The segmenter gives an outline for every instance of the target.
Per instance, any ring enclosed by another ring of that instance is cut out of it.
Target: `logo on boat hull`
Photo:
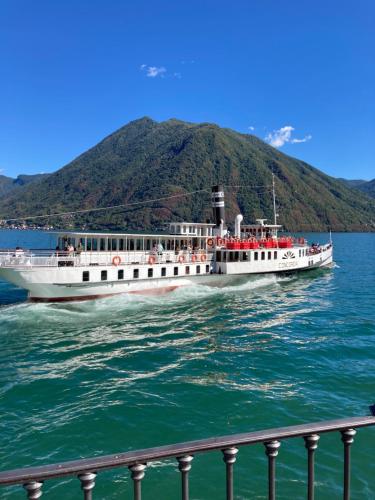
[[[295,258],[295,254],[291,251],[290,250],[286,252],[282,258],[285,259],[293,259]]]

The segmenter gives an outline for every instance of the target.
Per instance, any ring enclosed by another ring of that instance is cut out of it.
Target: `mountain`
[[[0,219],[134,203],[203,190],[207,192],[102,212],[86,213],[52,220],[62,227],[86,227],[100,229],[123,229],[128,230],[156,228],[171,220],[203,221],[211,216],[210,201],[210,188],[212,184],[221,183],[225,184],[227,222],[232,223],[235,215],[241,212],[248,223],[259,217],[272,217],[272,199],[270,188],[273,172],[275,176],[279,221],[289,230],[369,231],[375,230],[375,201],[362,194],[355,192],[340,181],[329,176],[301,161],[286,155],[252,135],[243,134],[208,123],[193,124],[173,119],[158,123],[149,118],[143,118],[129,123],[55,173],[22,188],[22,195],[12,191],[0,199]]]
[[[49,175],[50,174],[35,174],[33,175],[20,175],[16,178],[11,178],[6,176],[0,175],[0,198],[5,195],[9,194],[18,188],[25,186],[31,183],[37,182]]]
[[[354,188],[361,191],[369,196],[373,198],[375,198],[375,179],[371,180],[372,181],[358,180],[352,180],[342,179],[342,178],[338,180],[340,180],[350,187]]]

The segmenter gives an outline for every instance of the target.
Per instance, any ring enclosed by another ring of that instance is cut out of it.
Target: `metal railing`
[[[176,263],[177,264],[190,263],[203,263],[212,259],[212,253],[207,253],[203,250],[199,252],[192,252],[182,251],[178,253],[171,251],[166,251],[159,254],[151,252],[132,251],[94,252],[71,253],[61,251],[57,252],[52,250],[27,250],[20,252],[16,252],[13,250],[0,251],[0,267],[15,268],[46,267],[65,267],[103,266],[112,266],[114,263],[113,259],[120,257],[120,262],[115,265],[141,264],[139,265]]]
[[[340,433],[344,448],[343,459],[343,499],[350,500],[350,447],[354,440],[357,428],[375,425],[375,417],[364,416],[257,431],[182,443],[94,458],[73,461],[39,467],[24,468],[0,473],[0,485],[24,485],[28,499],[38,499],[42,494],[43,483],[47,480],[69,476],[77,477],[80,481],[84,500],[91,500],[98,472],[125,466],[129,468],[133,483],[135,500],[141,500],[141,486],[148,463],[171,458],[177,458],[177,467],[181,474],[181,500],[189,500],[189,474],[195,454],[221,450],[226,470],[226,500],[233,500],[233,481],[234,467],[239,447],[263,443],[268,460],[268,499],[272,500],[276,499],[276,459],[282,441],[291,438],[302,437],[307,451],[307,499],[313,500],[315,483],[314,470],[314,455],[317,448],[320,434],[336,431]]]

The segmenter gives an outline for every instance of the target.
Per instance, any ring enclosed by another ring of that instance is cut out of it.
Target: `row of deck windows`
[[[251,252],[240,252],[236,251],[234,252],[223,252],[225,253],[217,252],[216,258],[217,262],[223,262],[227,261],[230,262],[247,261],[251,261],[251,255],[253,255],[253,261],[264,260],[272,260],[272,259],[276,260],[278,257],[278,251],[265,251],[257,252],[259,251]]]
[[[83,271],[82,276],[82,281],[86,282],[90,281],[90,271]],[[106,281],[108,278],[108,274],[107,270],[101,270],[101,281]],[[117,280],[124,280],[124,270],[120,269],[117,273]],[[161,277],[167,277],[167,268],[162,266],[160,274]],[[133,279],[139,279],[139,269],[133,269]],[[154,277],[154,268],[148,268],[148,277],[150,278]],[[173,267],[173,276],[177,276],[180,274],[179,267]],[[196,274],[201,274],[201,265],[196,265],[195,270]],[[190,275],[190,266],[185,266],[185,275]],[[208,273],[210,272],[210,266],[206,264],[205,268],[205,272]]]
[[[93,252],[100,251],[116,252],[119,251],[151,251],[156,246],[161,244],[164,251],[170,251],[179,250],[188,246],[195,247],[204,248],[206,240],[194,237],[189,239],[173,238],[168,239],[162,238],[92,238],[88,237],[84,238],[72,237],[58,237],[58,246],[60,250],[66,249],[68,245],[72,245],[77,249],[80,245],[81,251]]]

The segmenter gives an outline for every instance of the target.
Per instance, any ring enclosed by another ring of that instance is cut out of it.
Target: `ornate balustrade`
[[[320,433],[338,432],[343,443],[343,499],[350,500],[350,450],[357,428],[375,425],[375,417],[364,416],[272,429],[188,442],[123,453],[44,466],[19,469],[0,473],[0,485],[23,485],[28,499],[37,500],[42,494],[43,483],[47,480],[69,476],[77,477],[81,485],[84,500],[91,500],[98,473],[105,470],[128,466],[134,487],[134,500],[141,500],[141,486],[144,479],[148,463],[176,457],[178,470],[181,474],[181,499],[189,500],[189,474],[195,454],[215,451],[221,451],[226,471],[226,500],[233,500],[234,484],[234,466],[240,447],[263,443],[268,460],[268,498],[272,500],[276,499],[276,460],[282,441],[292,438],[303,438],[307,453],[307,499],[313,500],[315,484],[314,471],[314,455],[318,445]]]

